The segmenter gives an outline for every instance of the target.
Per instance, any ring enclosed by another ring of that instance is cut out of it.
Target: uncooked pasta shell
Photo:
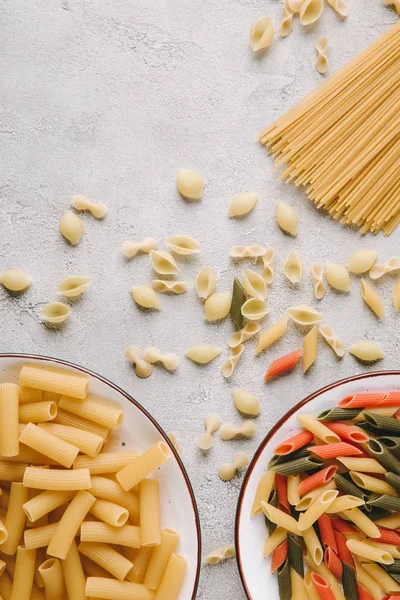
[[[235,259],[248,258],[261,257],[266,254],[266,249],[262,246],[258,244],[255,244],[250,246],[244,246],[240,245],[232,247],[229,253],[231,257]]]
[[[239,331],[233,333],[230,337],[228,343],[229,347],[233,348],[245,342],[255,335],[255,334],[259,332],[260,328],[259,324],[255,322],[249,322]]]
[[[66,239],[73,245],[77,245],[82,237],[84,230],[83,223],[79,216],[78,216],[70,210],[66,210],[63,215],[60,222],[60,230],[65,239]]]
[[[347,270],[344,266],[330,262],[325,262],[325,275],[328,282],[330,286],[339,291],[344,292],[349,292],[351,285],[350,278],[349,274]]]
[[[296,252],[291,251],[289,255],[284,264],[283,272],[289,281],[294,284],[298,284],[301,280],[303,272],[303,263],[302,259],[298,256]]]
[[[343,343],[337,338],[333,328],[328,325],[321,325],[319,329],[322,336],[338,357],[343,357],[345,353],[345,347]]]
[[[229,292],[216,292],[209,296],[206,300],[204,306],[204,318],[208,321],[216,321],[225,318],[229,313],[231,306],[232,298],[232,294]]]
[[[204,556],[203,562],[210,565],[218,564],[222,561],[235,556],[235,547],[234,544],[222,547],[212,552],[205,557]]]
[[[273,267],[274,261],[274,257],[275,253],[273,247],[269,247],[262,258],[264,266],[262,276],[267,284],[272,284],[274,280],[274,271]]]
[[[329,64],[327,55],[328,53],[328,40],[327,36],[323,36],[317,40],[316,45],[316,49],[318,53],[316,64],[316,68],[321,74],[325,74],[327,72]]]
[[[319,300],[323,298],[326,292],[326,287],[323,281],[323,270],[320,264],[314,263],[312,266],[312,280],[314,289],[314,293],[315,297]]]
[[[63,280],[57,287],[56,291],[57,293],[66,297],[76,297],[82,294],[89,284],[90,280],[82,276],[72,275]]]
[[[61,323],[65,321],[68,317],[71,312],[71,308],[63,303],[59,302],[50,302],[44,306],[41,312],[41,317],[44,322],[51,323]]]
[[[362,249],[357,251],[350,256],[348,262],[348,270],[352,273],[358,274],[362,274],[367,272],[371,269],[375,262],[377,257],[377,251]]]
[[[378,279],[384,275],[400,269],[400,257],[391,257],[386,263],[378,265],[374,265],[369,272],[369,276],[373,279]]]
[[[343,18],[346,18],[348,14],[348,8],[346,2],[343,0],[327,0],[328,4]]]
[[[253,209],[255,205],[258,200],[257,194],[251,193],[242,193],[235,196],[232,200],[230,204],[228,213],[229,217],[239,217],[247,214]]]
[[[382,349],[379,344],[373,341],[367,340],[361,340],[350,346],[349,351],[354,356],[358,359],[365,362],[370,362],[378,360],[384,358],[384,353]]]
[[[289,205],[282,202],[278,202],[276,210],[276,220],[280,228],[285,232],[293,236],[297,236],[298,223],[298,219],[297,214],[293,208]]]
[[[235,406],[242,413],[246,415],[250,415],[257,416],[260,412],[260,405],[259,401],[256,396],[247,390],[243,388],[232,388],[232,394]]]
[[[177,235],[167,238],[165,241],[166,244],[172,252],[181,255],[186,256],[200,251],[200,246],[197,241],[189,236],[185,235]]]
[[[198,345],[192,346],[186,349],[185,354],[188,358],[195,362],[199,364],[206,364],[210,362],[220,355],[221,349],[215,346],[207,344],[200,344]]]
[[[270,308],[266,302],[255,298],[251,298],[242,305],[241,310],[243,317],[244,317],[251,321],[256,321],[261,319],[270,312]]]
[[[272,21],[270,17],[265,17],[260,19],[252,25],[250,35],[250,44],[253,51],[256,52],[264,49],[268,47],[272,43],[274,36],[274,29]]]
[[[150,254],[150,259],[153,267],[156,272],[163,275],[173,275],[178,274],[179,270],[176,263],[174,258],[169,252],[156,250],[151,250],[149,254]]]
[[[323,0],[304,0],[301,5],[300,10],[300,23],[304,26],[310,25],[318,20],[322,14],[324,6]]]
[[[20,269],[9,269],[0,274],[0,283],[9,290],[15,292],[20,292],[24,290],[32,284],[32,278]]]
[[[188,290],[188,284],[183,281],[172,281],[156,280],[152,280],[152,288],[156,291],[161,293],[165,293],[182,294]]]
[[[144,308],[153,309],[160,309],[160,303],[157,294],[151,287],[143,285],[135,285],[131,287],[131,293],[134,300],[138,305]]]
[[[267,294],[267,290],[265,281],[262,276],[255,272],[249,269],[245,269],[242,273],[242,284],[244,289],[249,296],[256,298],[260,300],[264,300]]]
[[[214,292],[216,284],[216,278],[214,273],[211,267],[203,267],[198,273],[196,279],[196,288],[199,298],[206,299]]]
[[[221,371],[224,377],[229,378],[233,373],[239,361],[244,350],[244,345],[242,344],[230,349],[230,354],[226,362],[222,366]]]
[[[203,181],[201,175],[197,172],[193,170],[179,169],[177,176],[177,188],[180,194],[185,198],[189,200],[198,200],[202,197],[203,191]]]
[[[305,0],[288,0],[288,7],[295,13],[299,13],[302,5],[303,4]]]
[[[301,304],[290,308],[287,311],[292,320],[300,325],[306,326],[309,325],[313,325],[319,322],[322,318],[319,312],[311,307],[305,304]]]

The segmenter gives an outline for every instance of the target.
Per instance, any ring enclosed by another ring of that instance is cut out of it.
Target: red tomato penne
[[[327,580],[319,574],[313,573],[311,577],[313,583],[317,591],[320,600],[335,600],[335,597],[329,584]]]
[[[345,442],[341,442],[311,447],[309,451],[323,459],[330,459],[335,458],[339,456],[343,457],[350,456],[358,456],[363,454],[362,450],[361,450],[350,444]]]
[[[303,447],[313,441],[314,437],[312,433],[308,431],[303,431],[299,433],[283,442],[276,447],[274,453],[281,456],[287,455]]]
[[[331,547],[327,547],[325,551],[324,561],[326,565],[331,572],[336,578],[340,580],[342,576],[343,571],[342,562],[334,551]]]
[[[359,583],[357,581],[357,584],[358,600],[374,600],[373,597],[367,589]],[[400,596],[397,597],[400,598]]]
[[[396,531],[380,527],[378,527],[381,536],[376,540],[382,543],[390,544],[398,546],[400,546],[400,536]]]
[[[275,360],[270,364],[264,377],[267,380],[277,375],[293,368],[297,363],[302,353],[302,348]]]
[[[288,554],[288,541],[286,540],[280,544],[273,552],[272,556],[271,569],[272,572],[276,570],[280,566],[284,563],[287,558]]]
[[[327,483],[333,478],[337,471],[338,467],[332,465],[323,469],[312,475],[306,478],[300,483],[299,488],[299,492],[300,496],[304,495],[310,491]]]
[[[392,406],[397,407],[395,406],[400,406],[400,392],[396,392],[392,391],[394,392],[389,392],[385,397],[381,404],[378,406]],[[398,595],[397,598],[400,598],[400,595]]]
[[[355,566],[354,560],[352,554],[348,548],[346,544],[346,538],[342,534],[335,530],[334,533],[337,546],[338,556],[342,562],[343,562],[354,568]]]
[[[318,524],[322,545],[326,548],[330,547],[337,553],[338,549],[337,548],[336,541],[332,524],[330,517],[323,513],[318,519]]]
[[[357,533],[357,529],[348,522],[338,517],[332,519],[332,525],[334,530],[337,531],[342,534],[346,535],[354,533]]]
[[[354,408],[375,407],[381,405],[385,398],[387,394],[385,393],[361,393],[359,394],[349,395],[340,401],[337,406],[341,408]]]
[[[343,423],[335,422],[324,423],[328,428],[339,436],[342,440],[346,440],[355,443],[367,443],[369,436],[354,426],[350,426]]]
[[[290,513],[290,505],[288,500],[287,491],[287,477],[283,475],[277,473],[275,476],[275,488],[277,493],[278,499],[279,508],[284,511]]]

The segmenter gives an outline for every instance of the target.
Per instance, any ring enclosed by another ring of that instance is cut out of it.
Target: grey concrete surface
[[[51,355],[85,365],[124,387],[157,418],[166,431],[176,431],[199,504],[205,553],[233,540],[235,507],[242,476],[224,484],[217,476],[218,466],[241,448],[251,455],[272,424],[297,401],[328,382],[367,370],[349,355],[339,362],[322,342],[317,362],[305,378],[300,371],[265,385],[262,375],[271,360],[301,344],[301,333],[292,326],[284,339],[267,353],[255,358],[252,342],[230,382],[224,381],[219,368],[226,355],[226,341],[233,328],[228,319],[217,325],[203,322],[202,306],[194,291],[194,277],[201,266],[210,264],[217,272],[218,290],[230,290],[233,275],[251,264],[234,265],[228,256],[229,247],[239,243],[261,243],[276,248],[276,280],[267,297],[272,309],[264,324],[271,324],[290,304],[314,303],[309,272],[312,262],[330,260],[344,263],[350,253],[361,247],[377,248],[381,262],[399,252],[400,230],[388,237],[360,237],[358,233],[344,228],[313,208],[300,191],[276,182],[267,153],[254,142],[260,130],[322,81],[315,69],[315,40],[324,33],[329,37],[331,74],[396,21],[398,15],[379,0],[349,0],[350,17],[343,23],[327,5],[320,23],[305,32],[296,20],[291,37],[276,40],[264,57],[253,57],[248,42],[250,25],[259,17],[270,14],[278,28],[283,3],[272,0],[169,0],[149,1],[39,0],[3,0],[0,10],[0,269],[16,266],[33,275],[34,283],[26,293],[15,298],[0,289],[0,350]],[[152,236],[160,241],[175,233],[189,233],[201,243],[201,254],[181,262],[182,279],[190,282],[190,292],[178,297],[161,296],[162,310],[157,313],[142,313],[128,294],[131,284],[149,282],[155,277],[145,254],[127,263],[119,252],[122,241]],[[379,340],[387,355],[373,370],[399,368],[399,322],[390,303],[395,278],[388,277],[377,285],[384,299],[387,317],[380,323],[362,303],[356,278],[347,297],[330,291],[317,306],[347,345],[363,337]],[[202,419],[210,412],[217,412],[225,422],[241,422],[230,396],[231,386],[243,386],[258,394],[263,406],[254,440],[243,442],[218,442],[206,457],[201,454],[194,443],[203,430]],[[74,304],[71,319],[59,330],[53,332],[40,323],[40,308],[55,297],[55,285],[68,274],[84,274],[93,281],[89,291]],[[85,214],[85,235],[78,247],[72,248],[61,238],[57,223],[76,192],[109,205],[109,215],[102,223]],[[182,357],[175,375],[156,368],[150,379],[140,381],[122,355],[125,345],[155,345]],[[245,598],[233,559],[220,566],[203,568],[198,597],[204,600]],[[186,204],[175,191],[175,174],[179,167],[199,169],[206,182],[203,201]],[[285,236],[275,227],[274,214],[276,200],[289,201],[299,212],[299,235],[294,240]],[[201,369],[183,357],[185,347],[202,341],[222,346],[221,359]],[[246,220],[228,220],[227,209],[231,196],[241,191],[257,191],[261,200]],[[291,249],[298,251],[307,266],[304,281],[298,288],[291,288],[282,276],[282,263]]]

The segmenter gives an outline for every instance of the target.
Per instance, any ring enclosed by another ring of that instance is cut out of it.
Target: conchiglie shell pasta
[[[375,262],[377,257],[377,251],[362,249],[357,251],[351,255],[348,261],[348,270],[352,273],[358,274],[362,274],[367,272],[371,269]]]
[[[185,198],[189,200],[198,200],[202,197],[203,191],[203,181],[201,175],[197,172],[193,170],[179,169],[177,177],[177,188],[180,194]]]
[[[0,274],[0,283],[9,290],[15,292],[20,292],[24,290],[32,284],[32,278],[21,270],[19,269],[9,269]]]
[[[302,259],[298,256],[296,252],[291,251],[289,255],[284,264],[283,271],[288,280],[293,284],[298,284],[301,280],[303,272],[303,263]]]
[[[176,235],[166,239],[165,242],[168,247],[173,252],[180,255],[186,256],[200,251],[200,246],[197,241],[189,236],[185,235]]]
[[[242,355],[244,348],[243,344],[230,349],[230,354],[227,360],[223,365],[221,369],[222,374],[225,378],[229,378],[233,373]]]
[[[215,290],[216,282],[216,278],[214,273],[211,267],[203,267],[198,273],[196,277],[196,289],[199,297],[203,299],[207,299]]]
[[[265,315],[269,313],[270,309],[268,305],[265,301],[260,300],[256,298],[251,298],[242,305],[241,310],[242,316],[251,321],[256,321],[262,319]]]
[[[322,336],[327,343],[332,349],[338,357],[343,357],[345,352],[345,347],[343,343],[337,338],[333,328],[328,325],[321,325],[319,330]]]
[[[134,300],[138,305],[144,308],[153,309],[160,309],[160,303],[157,295],[155,291],[151,287],[143,285],[135,285],[131,287],[131,293]]]
[[[396,284],[393,290],[393,303],[396,311],[397,313],[400,309],[400,279]]]
[[[313,325],[319,322],[322,318],[320,314],[310,306],[303,304],[289,308],[287,311],[292,320],[298,324],[304,326]]]
[[[264,267],[263,271],[262,276],[267,284],[272,284],[274,280],[274,257],[275,253],[273,247],[266,249],[266,252],[262,258]]]
[[[240,245],[232,247],[229,253],[231,257],[235,259],[250,258],[262,257],[266,254],[266,250],[263,246],[256,244],[249,246],[244,246]]]
[[[44,306],[41,312],[41,317],[44,322],[51,323],[61,323],[65,321],[68,317],[71,312],[71,308],[63,303],[59,302],[50,302]]]
[[[156,292],[165,293],[180,294],[185,293],[188,289],[188,284],[183,281],[172,281],[156,280],[152,280],[152,287]]]
[[[242,193],[235,196],[232,200],[229,207],[228,216],[232,218],[233,217],[240,217],[245,215],[249,213],[254,207],[258,200],[257,194],[251,193]]]
[[[259,414],[260,410],[260,405],[259,401],[256,396],[247,390],[243,388],[232,388],[232,394],[235,406],[242,413],[246,415],[251,415],[255,416]]]
[[[280,228],[285,232],[293,236],[297,236],[298,223],[298,219],[297,214],[293,208],[289,205],[282,202],[278,202],[276,210],[276,220]]]
[[[288,0],[288,5],[290,9],[291,10],[295,13],[299,13],[302,5],[305,0]]]
[[[325,74],[328,70],[329,65],[328,56],[328,40],[327,36],[322,36],[317,40],[316,45],[316,49],[318,54],[316,62],[316,67],[317,71],[321,74]]]
[[[364,301],[375,314],[379,318],[384,318],[384,312],[383,303],[378,293],[372,287],[367,281],[363,280],[361,282],[361,291],[362,297]]]
[[[319,300],[323,298],[326,292],[326,287],[323,281],[323,269],[320,264],[314,263],[311,270],[312,276],[312,280],[314,291],[315,297]]]
[[[346,18],[348,14],[348,8],[346,2],[343,0],[327,0],[328,4],[343,18]]]
[[[373,266],[369,272],[369,276],[373,279],[378,279],[384,275],[400,269],[400,257],[391,257],[386,263]]]
[[[282,37],[286,37],[292,32],[293,16],[293,12],[289,6],[288,0],[285,0],[282,14],[282,18],[279,31]]]
[[[230,337],[228,341],[228,345],[232,348],[244,343],[258,333],[260,329],[260,325],[255,322],[248,322],[242,329],[238,331],[233,333]]]
[[[150,256],[150,259],[153,267],[156,272],[162,275],[173,275],[178,274],[179,270],[176,263],[174,258],[169,252],[157,250],[153,250],[149,252]]]
[[[231,306],[232,298],[232,294],[229,292],[216,292],[207,298],[204,305],[204,318],[208,321],[214,321],[222,319],[226,317],[229,313]]]
[[[266,283],[262,276],[255,272],[249,269],[245,269],[242,273],[242,284],[244,289],[249,296],[256,298],[260,300],[264,300],[267,294]]]
[[[84,230],[83,222],[77,215],[70,210],[66,210],[63,215],[60,222],[60,230],[65,239],[66,239],[73,245],[77,245],[82,237]]]
[[[195,362],[199,364],[206,364],[210,362],[220,355],[221,349],[215,346],[207,344],[200,344],[198,345],[192,346],[186,349],[185,354],[188,358]]]
[[[64,279],[57,287],[56,291],[57,293],[66,297],[76,297],[82,294],[89,284],[90,280],[82,276],[73,275]]]
[[[252,25],[250,33],[250,44],[253,51],[256,52],[264,49],[268,47],[272,43],[274,36],[274,29],[272,21],[270,17],[265,17],[260,19]]]
[[[349,273],[345,267],[341,265],[330,262],[325,262],[325,275],[328,282],[331,287],[339,291],[344,292],[348,292],[351,286]]]
[[[210,565],[218,564],[222,561],[235,556],[235,547],[234,544],[222,547],[212,552],[205,557],[204,556],[203,562]]]
[[[384,353],[382,349],[379,344],[373,341],[367,340],[361,340],[350,346],[349,351],[351,354],[361,361],[370,362],[378,360],[384,358]]]
[[[300,23],[304,26],[310,25],[318,20],[322,14],[324,6],[323,4],[323,0],[304,0],[301,5],[300,10]]]

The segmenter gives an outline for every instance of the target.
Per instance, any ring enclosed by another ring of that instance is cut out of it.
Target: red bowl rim
[[[255,600],[248,589],[242,563],[239,539],[239,526],[242,513],[242,509],[244,497],[251,475],[258,460],[266,445],[275,434],[289,418],[301,408],[323,393],[347,383],[354,381],[381,376],[387,376],[400,375],[400,370],[387,370],[364,373],[348,377],[329,384],[319,389],[302,400],[292,407],[270,430],[258,447],[249,465],[244,478],[239,495],[237,504],[235,520],[235,537],[236,559],[241,581],[248,600]]]

